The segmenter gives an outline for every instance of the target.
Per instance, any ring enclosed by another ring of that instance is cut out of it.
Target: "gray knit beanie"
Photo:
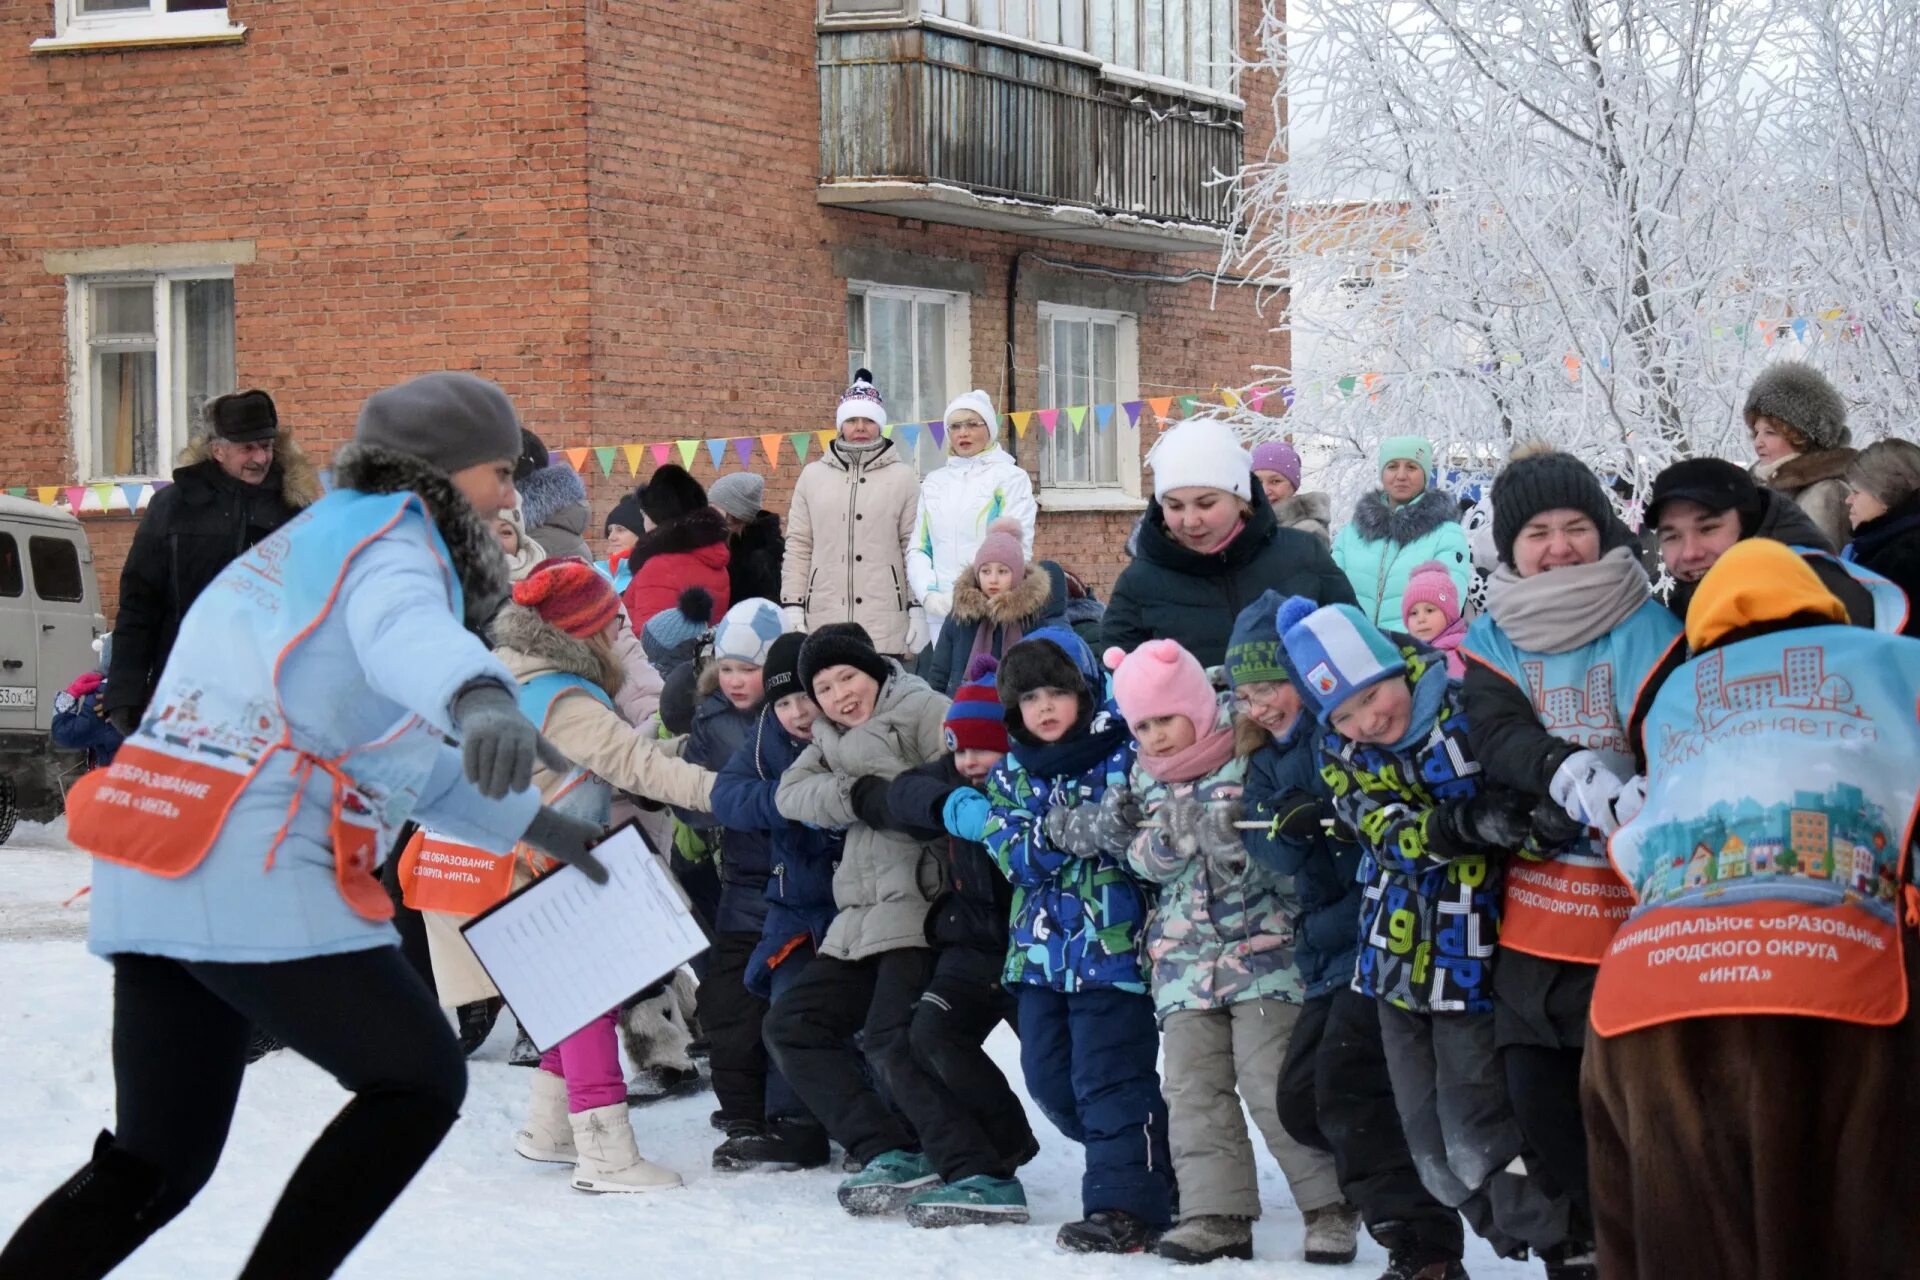
[[[426,374],[373,394],[363,404],[356,427],[355,442],[418,457],[448,475],[487,461],[515,461],[523,450],[522,429],[511,401],[496,383],[469,373],[448,371]]]
[[[761,510],[765,484],[763,476],[748,472],[734,472],[717,479],[707,490],[709,501],[726,514],[744,522],[751,522]]]

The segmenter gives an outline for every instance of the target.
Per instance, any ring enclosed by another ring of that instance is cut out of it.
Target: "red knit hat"
[[[543,621],[577,638],[588,638],[604,629],[619,613],[619,599],[608,580],[595,569],[580,561],[548,561],[512,588],[513,601],[536,612]]]
[[[948,750],[955,751],[973,749],[1006,754],[1011,748],[996,682],[997,663],[991,656],[983,654],[975,658],[967,672],[968,680],[956,692],[944,723]]]

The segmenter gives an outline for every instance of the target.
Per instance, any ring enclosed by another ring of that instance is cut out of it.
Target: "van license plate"
[[[0,707],[20,708],[37,709],[37,687],[14,687],[0,686]]]

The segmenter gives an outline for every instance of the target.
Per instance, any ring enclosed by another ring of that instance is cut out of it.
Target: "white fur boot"
[[[581,1191],[630,1193],[658,1191],[683,1185],[679,1174],[649,1161],[638,1153],[625,1101],[569,1115],[578,1158],[571,1186]]]
[[[514,1150],[524,1157],[539,1162],[571,1164],[576,1163],[577,1154],[573,1131],[568,1119],[568,1094],[564,1078],[537,1067],[533,1072],[528,1122],[514,1137]]]

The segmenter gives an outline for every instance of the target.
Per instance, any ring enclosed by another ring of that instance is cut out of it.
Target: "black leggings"
[[[456,1119],[466,1089],[465,1059],[433,995],[395,948],[383,948],[266,965],[197,963],[140,955],[116,956],[113,1037],[117,1131],[97,1147],[94,1162],[34,1211],[0,1255],[0,1280],[101,1277],[192,1201],[217,1167],[243,1078],[248,1030],[253,1024],[332,1074],[354,1096],[317,1139],[289,1182],[241,1278],[291,1280],[330,1276],[416,1174]]]

